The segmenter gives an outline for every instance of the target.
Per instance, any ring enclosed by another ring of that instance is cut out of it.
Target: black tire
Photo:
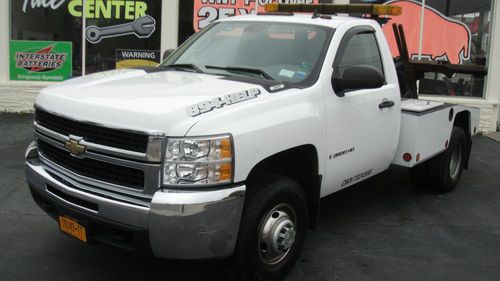
[[[426,187],[431,188],[439,192],[449,192],[455,189],[461,177],[466,161],[468,148],[467,145],[466,135],[463,129],[454,126],[450,139],[448,148],[442,153],[424,163],[421,164],[410,169],[410,176],[417,186]]]
[[[267,176],[249,184],[238,237],[236,246],[233,256],[225,264],[226,269],[235,280],[248,280],[269,281],[280,280],[291,270],[299,255],[305,238],[307,227],[307,201],[303,190],[298,183],[288,178],[280,176]],[[286,238],[271,239],[264,238],[262,229],[271,229],[270,233],[281,234]],[[273,246],[285,247],[275,253]],[[286,250],[292,236],[295,238],[290,247]],[[282,241],[273,244],[269,241]],[[276,255],[275,259],[271,258]]]

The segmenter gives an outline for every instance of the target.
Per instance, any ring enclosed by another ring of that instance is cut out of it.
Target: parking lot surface
[[[473,139],[474,143],[469,170],[464,172],[462,179],[456,191],[446,194],[439,194],[429,191],[415,188],[411,185],[406,169],[395,167],[365,182],[337,193],[322,200],[320,219],[317,229],[309,233],[300,259],[286,281],[361,280],[500,280],[500,144],[490,139],[479,136]],[[103,245],[87,246],[66,235],[61,234],[56,223],[40,210],[31,199],[24,177],[23,165],[24,149],[32,139],[32,115],[0,114],[0,280],[49,280],[53,281],[88,280],[192,280],[217,281],[226,280],[217,262],[187,262],[164,260],[135,254]]]

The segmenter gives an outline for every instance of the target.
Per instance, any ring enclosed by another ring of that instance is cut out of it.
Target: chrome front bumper
[[[36,146],[30,145],[26,152],[26,160],[25,169],[27,180],[32,191],[43,198],[47,198],[67,209],[74,210],[92,217],[102,219],[113,224],[118,224],[144,230],[148,233],[150,246],[153,253],[157,257],[173,259],[200,259],[223,258],[231,255],[234,249],[239,229],[246,187],[241,185],[219,190],[201,191],[160,190],[155,193],[149,207],[131,204],[96,195],[74,188],[67,183],[55,177],[39,159]],[[87,202],[98,208],[90,209],[77,202]],[[47,189],[47,185],[51,188],[53,192]]]

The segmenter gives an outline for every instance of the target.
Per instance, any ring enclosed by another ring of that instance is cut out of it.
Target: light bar
[[[275,4],[265,4],[265,12],[299,12],[312,13],[317,12],[321,14],[335,14],[339,13],[344,14],[370,14],[375,16],[384,15],[392,15],[394,16],[402,14],[402,7],[391,5],[369,4],[279,4],[273,3]]]

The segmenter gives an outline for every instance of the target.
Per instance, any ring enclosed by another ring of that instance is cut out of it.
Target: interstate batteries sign
[[[72,42],[36,41],[20,41],[12,40],[10,43],[10,80],[38,81],[64,81],[72,76]]]

